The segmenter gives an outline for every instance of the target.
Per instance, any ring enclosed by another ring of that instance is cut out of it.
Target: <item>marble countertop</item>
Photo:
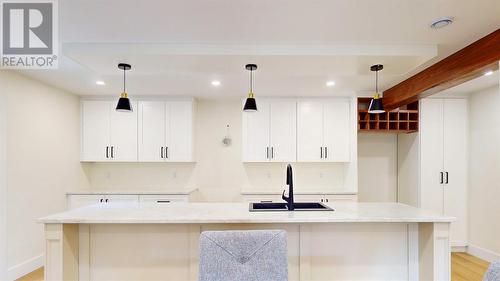
[[[188,195],[192,193],[198,189],[193,187],[193,188],[176,189],[168,190],[143,190],[139,189],[135,190],[85,190],[69,191],[65,193],[68,195]]]
[[[52,215],[39,219],[40,223],[103,224],[188,224],[231,223],[324,223],[359,222],[390,223],[413,222],[452,222],[455,218],[441,215],[399,203],[365,203],[344,202],[340,203],[325,203],[336,211],[254,212],[249,212],[249,203],[168,203],[164,204],[150,203],[113,203],[92,205]]]

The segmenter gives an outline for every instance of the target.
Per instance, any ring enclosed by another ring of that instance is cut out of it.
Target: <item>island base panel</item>
[[[449,223],[375,223],[249,224],[62,224],[46,224],[46,243],[47,247],[46,272],[46,280],[112,281],[145,280],[198,280],[198,238],[201,231],[212,230],[283,229],[288,232],[288,268],[290,281],[321,280],[449,280],[450,273],[449,258],[450,253],[449,238]]]

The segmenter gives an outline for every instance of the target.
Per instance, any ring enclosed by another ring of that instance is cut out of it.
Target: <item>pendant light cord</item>
[[[378,94],[378,70],[376,70],[376,94]]]
[[[125,73],[126,71],[124,67],[123,72],[124,72],[123,76],[124,74],[123,85],[123,91],[125,94],[126,90],[126,77]]]
[[[250,73],[250,93],[253,93],[253,71],[251,68]]]

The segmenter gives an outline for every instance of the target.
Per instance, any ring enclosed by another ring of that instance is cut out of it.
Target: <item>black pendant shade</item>
[[[132,112],[133,110],[129,99],[126,90],[126,76],[125,72],[131,69],[131,64],[121,63],[117,65],[119,69],[123,70],[123,91],[121,94],[116,107],[116,111],[125,112]]]
[[[384,113],[385,111],[383,105],[383,101],[378,91],[378,71],[382,70],[384,65],[378,64],[370,67],[370,70],[376,72],[376,91],[371,101],[370,102],[368,109],[368,113],[373,114],[377,114]]]
[[[385,111],[383,105],[382,99],[377,95],[375,96],[374,96],[370,102],[368,112],[372,114],[377,114],[384,113]]]
[[[122,93],[119,99],[116,107],[116,111],[131,112],[133,111],[130,101],[128,97],[127,93]]]
[[[253,112],[257,111],[257,106],[253,91],[253,71],[257,69],[257,65],[255,64],[246,64],[245,68],[250,71],[250,90],[244,106],[243,111],[248,112]]]
[[[245,104],[243,110],[246,112],[250,112],[257,111],[257,107],[255,98],[252,96],[251,98],[250,96],[246,99]]]

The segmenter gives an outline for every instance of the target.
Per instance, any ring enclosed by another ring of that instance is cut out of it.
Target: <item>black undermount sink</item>
[[[263,202],[259,203],[249,203],[249,212],[274,211],[288,211],[288,203],[284,202]],[[322,203],[316,202],[293,202],[294,211],[333,211],[333,209],[327,206]]]

